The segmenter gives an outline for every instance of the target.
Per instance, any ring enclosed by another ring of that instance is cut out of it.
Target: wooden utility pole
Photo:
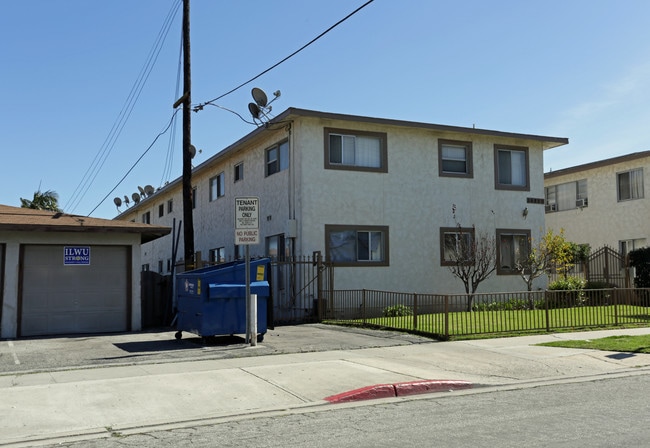
[[[183,210],[184,232],[184,256],[185,270],[190,270],[194,268],[194,239],[193,216],[192,166],[191,141],[191,86],[190,41],[190,0],[183,0],[182,41],[183,39],[183,64],[184,82],[183,109],[182,150],[183,154],[182,185]]]

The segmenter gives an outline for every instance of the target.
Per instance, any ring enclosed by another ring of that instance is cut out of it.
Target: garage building
[[[141,300],[140,295],[141,245],[170,233],[170,228],[138,223],[103,219],[0,205],[0,326],[0,337],[5,338],[48,335],[136,331],[141,329]]]

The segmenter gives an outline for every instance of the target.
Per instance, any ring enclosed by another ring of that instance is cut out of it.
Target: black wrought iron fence
[[[370,290],[345,290],[325,291],[325,308],[322,313],[325,320],[416,332],[443,338],[468,335],[549,331],[563,329],[626,325],[650,325],[650,289],[612,289],[565,291],[545,291],[502,293],[485,293],[469,296],[464,294],[446,295],[405,293]],[[467,311],[469,305],[472,311]]]

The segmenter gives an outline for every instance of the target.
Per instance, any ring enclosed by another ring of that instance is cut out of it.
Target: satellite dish
[[[139,203],[141,198],[139,194],[137,193],[133,193],[132,196],[132,198],[135,204],[137,204]]]
[[[266,95],[264,91],[256,87],[252,89],[252,96],[258,106],[262,108],[266,107],[268,103],[268,100]]]
[[[260,114],[261,112],[259,106],[254,103],[249,103],[248,106],[250,112],[254,119],[260,119]]]
[[[140,195],[144,197],[145,196],[145,192],[143,188],[140,186],[137,187],[140,193]]]
[[[196,154],[196,149],[194,145],[190,144],[189,149],[189,151],[191,158],[194,158]]]
[[[154,186],[148,185],[147,184],[144,188],[145,193],[149,196],[153,195],[155,191],[153,187]]]
[[[115,203],[116,207],[120,207],[122,205],[122,201],[121,198],[117,197],[114,198],[114,205]]]
[[[128,207],[130,201],[129,200],[128,196],[124,195],[124,202],[127,206]]]

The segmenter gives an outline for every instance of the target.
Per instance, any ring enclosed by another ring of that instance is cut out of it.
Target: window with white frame
[[[518,190],[529,191],[529,173],[528,148],[502,145],[495,145],[495,188],[499,189]]]
[[[617,181],[618,201],[622,201],[636,199],[644,198],[643,175],[643,168],[638,168],[629,171],[617,173]]]
[[[440,139],[438,142],[439,168],[439,175],[451,177],[473,177],[472,150],[472,142],[466,142]]]
[[[224,196],[225,192],[225,177],[223,172],[209,179],[209,196],[211,202],[215,200],[220,197]]]
[[[529,253],[530,230],[497,229],[496,242],[497,240],[497,275],[510,275],[519,273],[517,267],[522,262],[528,257]]]
[[[569,182],[547,187],[545,189],[545,196],[546,202],[545,209],[547,213],[586,207],[588,206],[588,200],[587,179],[582,179],[577,181]]]
[[[173,212],[173,200],[171,199],[167,201],[167,213],[169,214]]]
[[[278,234],[266,238],[266,252],[267,256],[275,258],[282,260],[286,256],[285,239],[284,234]]]
[[[271,175],[287,169],[289,166],[289,143],[288,140],[280,143],[266,150],[266,175],[267,177]]]
[[[159,217],[163,217],[164,215],[164,211],[165,209],[164,204],[160,204],[158,208],[158,213]]]
[[[220,248],[210,249],[209,252],[209,261],[213,263],[218,263],[225,262],[225,248],[223,247],[218,247]]]
[[[237,182],[243,179],[244,173],[244,166],[243,162],[239,163],[234,166],[234,182]]]
[[[142,216],[142,223],[146,224],[150,224],[151,223],[151,219],[150,216],[151,216],[150,212],[145,212]]]
[[[446,266],[455,265],[459,262],[470,262],[473,256],[474,228],[445,227],[440,229],[441,265]]]
[[[382,172],[387,172],[387,135],[383,133],[355,131],[325,128],[325,169],[341,169],[367,171]]]
[[[388,227],[382,226],[359,226],[325,225],[327,259],[340,266],[385,266],[389,265],[388,250]]]

